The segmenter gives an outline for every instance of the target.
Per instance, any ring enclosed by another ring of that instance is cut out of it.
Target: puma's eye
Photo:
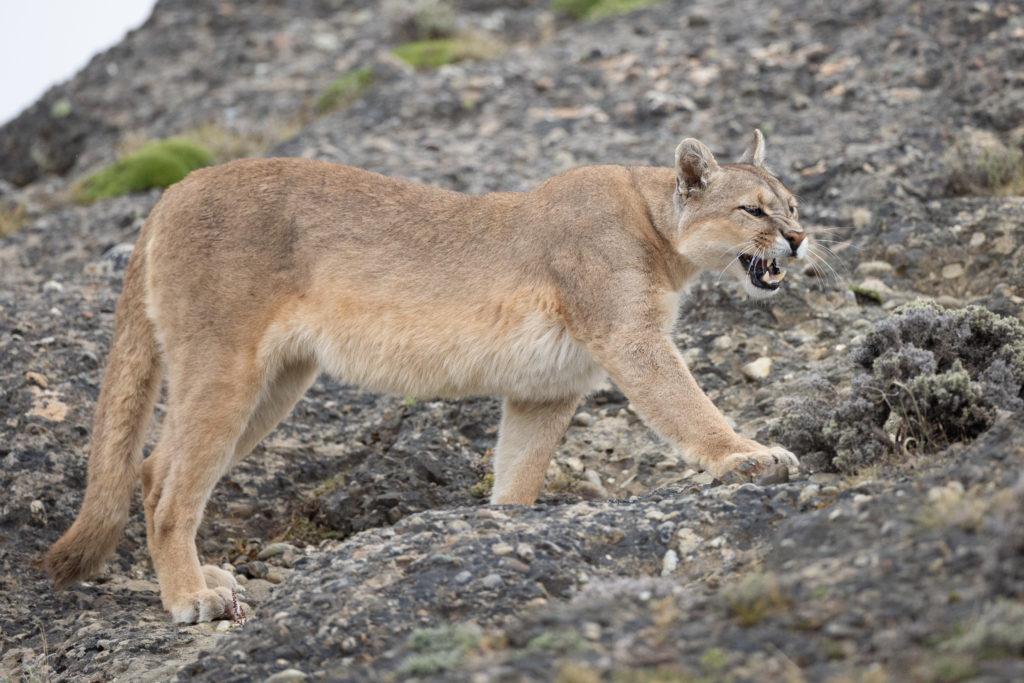
[[[796,207],[794,206],[790,206],[790,213],[791,215],[795,215],[796,213]]]
[[[766,215],[764,211],[760,207],[756,206],[742,206],[741,209],[745,212],[752,216],[757,217],[762,217]]]

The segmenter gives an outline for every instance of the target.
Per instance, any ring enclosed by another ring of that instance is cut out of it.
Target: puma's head
[[[701,269],[729,272],[741,278],[747,292],[754,298],[766,298],[778,292],[789,258],[804,259],[809,245],[798,219],[797,202],[791,193],[764,166],[764,139],[760,131],[755,131],[753,142],[736,164],[719,165],[708,148],[696,139],[685,139],[678,146],[675,156],[676,183],[675,204],[680,217],[679,252]]]

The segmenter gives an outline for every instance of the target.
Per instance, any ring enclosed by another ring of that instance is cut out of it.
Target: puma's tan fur
[[[580,399],[610,375],[654,429],[679,448],[688,463],[718,475],[753,459],[759,469],[779,461],[795,467],[793,454],[739,437],[693,380],[671,338],[680,292],[704,270],[729,270],[742,278],[753,296],[769,295],[782,277],[772,258],[802,257],[805,246],[791,194],[761,166],[764,145],[759,133],[739,164],[719,166],[705,146],[689,138],[677,148],[675,168],[587,167],[558,175],[531,192],[468,196],[323,162],[289,159],[244,160],[196,172],[166,192],[141,231],[118,305],[114,339],[97,409],[88,484],[79,518],[46,555],[45,565],[59,588],[95,573],[119,540],[141,472],[149,547],[159,578],[163,603],[177,621],[210,620],[229,609],[234,582],[229,573],[199,564],[194,539],[207,500],[217,481],[287,414],[320,371],[376,391],[425,397],[493,394],[505,400],[495,460],[493,503],[532,504],[542,486],[548,462]],[[157,449],[143,462],[141,443],[166,367],[169,406]],[[766,285],[746,271],[757,263]]]

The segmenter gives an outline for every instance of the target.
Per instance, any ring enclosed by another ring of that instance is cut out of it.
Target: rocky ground
[[[557,172],[589,163],[668,164],[680,137],[697,136],[725,161],[738,157],[756,125],[768,133],[768,162],[801,197],[803,221],[817,240],[813,265],[791,271],[784,293],[765,304],[749,302],[736,283],[709,275],[685,300],[676,339],[699,383],[742,434],[767,441],[771,425],[823,379],[843,392],[854,377],[853,349],[898,304],[925,295],[952,309],[974,303],[1011,317],[1022,318],[1022,197],[956,197],[956,152],[965,136],[987,135],[1012,148],[1022,139],[1024,13],[1013,4],[942,2],[665,2],[619,17],[581,24],[551,13],[546,2],[456,2],[458,29],[486,36],[505,51],[489,59],[415,72],[385,52],[403,40],[391,10],[370,2],[231,3],[163,0],[149,22],[0,131],[0,208],[27,206],[27,224],[0,245],[0,681],[302,680],[599,681],[1011,681],[1024,679],[1024,483],[1020,476],[1024,439],[1017,415],[1005,414],[977,440],[930,454],[914,452],[841,477],[813,454],[789,480],[719,482],[689,468],[647,429],[611,384],[585,400],[558,451],[538,506],[495,509],[483,503],[500,410],[496,399],[415,402],[371,394],[321,378],[292,414],[217,486],[197,542],[205,561],[233,565],[245,582],[248,622],[174,626],[160,607],[138,500],[124,538],[100,579],[56,594],[34,564],[70,524],[81,502],[94,409],[127,250],[159,191],[76,207],[66,201],[70,182],[141,140],[203,129],[242,150],[325,159],[466,192],[530,189]],[[375,80],[351,107],[317,117],[314,97],[339,75],[369,63]],[[53,117],[63,99],[72,113]]]

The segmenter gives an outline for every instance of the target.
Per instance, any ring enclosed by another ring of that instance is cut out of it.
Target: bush
[[[315,103],[315,108],[318,114],[323,114],[335,109],[348,105],[357,100],[372,81],[373,71],[371,66],[364,67],[348,72],[336,80],[322,93],[318,97]]]
[[[817,397],[790,400],[786,416],[772,428],[773,434],[799,455],[821,451],[835,470],[851,474],[866,465],[892,458],[910,450],[933,453],[956,441],[971,440],[992,424],[998,410],[1016,411],[1024,406],[1024,327],[1015,319],[1002,317],[982,307],[970,306],[958,311],[946,311],[931,301],[918,301],[895,310],[890,319],[878,324],[855,353],[855,361],[864,371],[853,378],[850,392],[840,399],[823,381],[816,388]]]
[[[154,188],[166,188],[183,179],[194,170],[211,164],[213,158],[206,149],[196,144],[177,138],[173,138],[147,144],[136,152],[101,170],[78,185],[74,192],[76,201],[88,204],[102,198],[110,198]]]
[[[400,40],[425,40],[447,38],[453,36],[455,25],[455,7],[445,0],[386,0],[383,7],[384,12],[387,17],[391,35]]]
[[[985,131],[966,131],[958,137],[943,159],[947,171],[946,190],[948,194],[986,196],[1019,195],[1024,189],[1024,153],[1018,148],[1004,145],[995,135]]]

